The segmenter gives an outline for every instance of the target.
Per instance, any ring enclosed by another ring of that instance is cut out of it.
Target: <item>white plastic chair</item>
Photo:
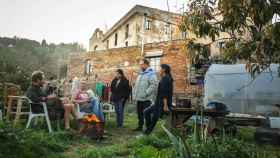
[[[110,115],[113,113],[115,113],[115,106],[109,103],[105,102],[106,103],[102,103],[102,108],[104,113],[108,115],[108,119],[110,119]]]
[[[76,113],[78,115],[78,119],[80,119],[84,117],[84,115],[87,115],[92,113],[81,112],[80,109],[80,104],[79,103],[75,103]],[[97,97],[98,101],[99,99],[100,104],[102,104],[99,96],[92,94],[92,96]]]
[[[42,106],[43,108],[43,113],[33,113],[32,110],[32,104],[33,104],[31,100],[27,98],[29,104],[30,110],[28,120],[26,127],[26,128],[30,128],[29,127],[33,118],[40,117],[45,117],[46,122],[48,127],[49,133],[52,133],[52,129],[48,113],[47,106],[45,102],[42,102],[36,106]]]
[[[77,115],[78,119],[84,118],[82,117],[88,113],[82,112],[80,111],[80,107],[79,103],[75,103],[76,113],[78,116]]]

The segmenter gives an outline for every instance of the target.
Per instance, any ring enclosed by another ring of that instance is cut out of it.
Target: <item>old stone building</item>
[[[186,39],[190,39],[193,38],[194,34],[187,32],[187,33],[179,31],[182,15],[144,6],[137,5],[132,9],[105,33],[98,28],[94,32],[90,40],[89,52],[71,56],[68,67],[68,78],[75,78],[73,77],[85,78],[89,80],[89,82],[97,82],[110,83],[114,76],[116,69],[120,68],[124,70],[132,86],[139,71],[139,67],[137,63],[137,57],[144,57],[149,59],[152,67],[157,71],[160,69],[160,64],[169,64],[172,68],[172,72],[174,79],[175,93],[182,93],[193,92],[198,86],[191,86],[190,81],[190,75],[189,71],[191,62],[188,57],[188,52],[186,49]],[[209,39],[199,39],[207,41]]]
[[[119,48],[133,46],[139,46],[146,43],[150,43],[166,41],[179,39],[183,39],[184,35],[179,30],[179,25],[181,21],[181,15],[153,8],[137,5],[136,5],[105,33],[103,33],[98,27],[95,31],[90,39],[89,46],[89,51],[103,50],[115,48]]]

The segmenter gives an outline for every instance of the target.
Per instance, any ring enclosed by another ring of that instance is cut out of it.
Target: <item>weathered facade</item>
[[[133,84],[137,75],[139,71],[139,67],[137,61],[137,57],[141,56],[141,51],[141,47],[137,46],[122,48],[118,48],[107,50],[94,52],[84,53],[80,55],[75,55],[71,56],[69,65],[68,70],[68,77],[71,78],[77,77],[81,78],[85,78],[93,82],[97,81],[101,81],[105,83],[110,83],[113,78],[115,74],[116,69],[120,68],[124,70],[128,79],[130,80],[131,84]],[[187,68],[189,61],[187,57],[187,53],[184,46],[185,42],[182,40],[173,40],[175,41],[145,44],[144,49],[144,53],[142,56],[145,56],[151,60],[151,66],[156,70],[162,63],[169,64],[172,68],[172,72],[174,80],[175,93],[184,93],[188,89],[187,78]],[[156,58],[158,62],[152,62]]]
[[[174,79],[175,93],[189,93],[193,94],[196,93],[201,94],[201,92],[197,86],[191,86],[191,81],[194,76],[190,73],[191,64],[186,47],[186,39],[195,39],[200,42],[209,43],[210,39],[206,38],[196,38],[194,34],[189,30],[185,33],[180,31],[179,27],[182,20],[182,15],[144,6],[136,5],[123,17],[105,33],[101,30],[97,28],[90,39],[89,48],[89,52],[71,56],[68,68],[68,78],[78,77],[81,78],[86,78],[91,82],[101,81],[104,83],[110,83],[114,76],[116,69],[120,68],[124,70],[132,86],[139,71],[139,67],[137,61],[137,57],[144,57],[150,59],[151,67],[157,71],[160,69],[160,64],[168,64],[171,66]],[[218,43],[210,46],[211,55],[219,55],[222,48],[222,43]]]
[[[101,31],[98,27],[94,32],[91,38],[90,37],[90,41],[89,50],[95,51],[99,50],[103,50],[107,48],[106,47],[103,43],[103,40],[104,36],[103,31]]]
[[[181,16],[178,14],[143,6],[137,5],[133,8],[123,17],[104,34],[100,29],[96,29],[95,33],[93,35],[90,39],[89,46],[89,50],[92,51],[109,49],[126,47],[135,46],[139,46],[146,43],[160,42],[164,41],[175,40],[184,38],[184,34],[180,33],[179,29],[179,25],[181,21]]]

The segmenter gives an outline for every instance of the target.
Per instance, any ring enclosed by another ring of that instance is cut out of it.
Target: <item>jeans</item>
[[[122,100],[118,100],[120,101],[114,101],[116,115],[116,119],[117,127],[121,127],[123,126],[124,110],[124,101]]]
[[[104,122],[105,121],[103,112],[100,102],[101,101],[97,98],[92,98],[91,100],[92,112],[99,118],[101,122]]]
[[[137,106],[138,122],[138,126],[139,128],[143,128],[144,122],[144,110],[150,106],[151,105],[151,101],[137,101]],[[146,123],[147,125],[147,122]]]
[[[161,113],[161,109],[163,109],[158,105],[153,105],[149,107],[144,110],[144,114],[146,122],[146,128],[147,126],[146,130],[150,132],[153,130],[157,122],[160,117]]]

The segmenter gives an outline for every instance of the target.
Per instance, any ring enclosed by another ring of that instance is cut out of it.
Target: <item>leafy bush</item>
[[[137,148],[134,152],[134,154],[135,158],[157,158],[159,154],[159,151],[155,148],[151,146],[144,146],[141,148]]]
[[[225,158],[223,157],[230,158],[237,158],[235,157],[244,158],[250,158],[253,154],[258,152],[253,144],[246,143],[240,140],[233,138],[223,140],[220,138],[218,138],[215,143],[214,140],[212,140],[205,143],[190,143],[193,158]]]
[[[113,146],[101,147],[94,147],[94,146],[84,149],[79,149],[77,155],[79,155],[79,157],[88,158],[104,158],[119,157],[123,157],[129,155],[130,153],[126,145],[111,145]]]
[[[244,141],[240,139],[232,137],[216,137],[208,138],[206,142],[202,141],[200,142],[196,141],[194,136],[191,136],[186,139],[178,135],[174,135],[163,126],[162,126],[165,131],[168,135],[173,144],[174,152],[172,157],[175,158],[237,158],[235,157],[244,158],[256,158],[265,155],[265,158],[273,158],[279,156],[280,152],[274,151],[268,152],[267,149],[261,148],[252,143]]]
[[[60,141],[58,141],[58,137],[56,137],[53,135],[49,135],[48,133],[38,132],[30,130],[25,130],[14,128],[13,129],[11,125],[0,124],[0,157],[11,158],[26,158],[49,157],[56,154],[62,153],[68,147]]]
[[[142,138],[138,139],[137,143],[143,145],[151,146],[155,148],[160,150],[161,149],[167,148],[172,146],[171,145],[170,141],[166,139],[161,139],[165,137],[158,137],[155,135],[149,135],[151,136],[140,137]]]

